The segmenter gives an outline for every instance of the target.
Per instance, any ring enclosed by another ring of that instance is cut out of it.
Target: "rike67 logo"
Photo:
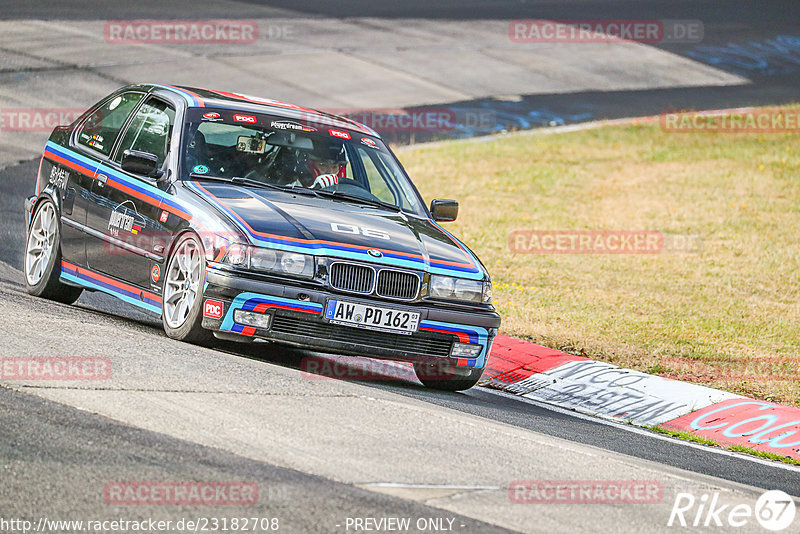
[[[721,493],[703,494],[698,498],[690,493],[677,493],[667,525],[683,527],[711,527],[740,528],[752,523],[753,519],[764,529],[774,532],[784,531],[792,525],[796,514],[796,505],[791,496],[781,490],[772,490],[764,493],[758,498],[754,506],[746,503],[731,503],[721,504]],[[797,532],[796,528],[791,532]]]
[[[224,304],[218,300],[207,299],[204,304],[204,309],[203,313],[204,317],[216,319],[221,319],[223,315]]]

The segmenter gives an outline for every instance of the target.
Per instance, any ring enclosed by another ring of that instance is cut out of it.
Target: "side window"
[[[133,109],[143,97],[143,93],[124,93],[109,100],[88,117],[82,126],[77,138],[78,143],[108,156],[117,138],[124,123]]]
[[[373,149],[368,149],[358,148],[359,155],[364,165],[366,171],[367,179],[371,193],[381,201],[393,204],[397,202],[376,164],[376,160],[373,160],[372,155],[369,151]],[[378,159],[377,163],[382,164]]]
[[[154,98],[150,98],[139,109],[125,132],[114,160],[120,163],[124,151],[128,149],[154,154],[158,157],[159,166],[163,163],[169,150],[169,145],[175,120],[175,111],[169,104]]]

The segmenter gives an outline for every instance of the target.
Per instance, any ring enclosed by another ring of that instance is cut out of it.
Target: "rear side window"
[[[88,117],[82,126],[77,139],[78,143],[97,151],[105,156],[109,155],[124,123],[134,108],[142,98],[144,94],[131,92],[116,96],[106,102]]]
[[[175,110],[165,102],[151,97],[140,107],[124,134],[115,158],[117,162],[121,161],[124,151],[128,149],[154,154],[158,157],[159,166],[163,163],[169,150],[169,143],[175,121]]]

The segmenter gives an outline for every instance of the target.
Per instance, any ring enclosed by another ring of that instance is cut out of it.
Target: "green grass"
[[[732,446],[730,450],[756,456],[762,458],[777,461],[794,465],[800,465],[800,460],[789,457],[781,456],[777,454],[759,450],[743,446]]]
[[[495,305],[503,317],[503,333],[552,347],[640,370],[800,407],[800,135],[784,134],[667,133],[655,123],[552,134],[529,134],[418,147],[399,153],[403,163],[426,198],[455,198],[461,202],[460,219],[446,226],[473,248],[489,269],[495,283]],[[518,254],[509,249],[509,235],[515,230],[658,230],[666,235],[693,236],[701,245],[699,252],[640,255]]]
[[[791,457],[783,456],[773,453],[739,445],[729,447],[722,445],[715,441],[684,431],[676,431],[664,428],[657,425],[649,428],[650,430],[684,440],[702,444],[707,446],[720,447],[733,451],[751,455],[761,458],[785,463],[795,465],[800,465],[800,461]]]
[[[716,441],[698,436],[688,432],[682,431],[677,431],[666,429],[656,425],[651,427],[650,430],[684,440],[715,447],[720,445]]]

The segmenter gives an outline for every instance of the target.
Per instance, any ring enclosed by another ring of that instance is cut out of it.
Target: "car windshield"
[[[182,177],[228,179],[251,185],[261,183],[271,186],[308,189],[326,198],[375,206],[389,207],[423,216],[419,197],[406,174],[380,139],[348,130],[341,130],[322,125],[274,117],[257,113],[220,109],[189,109],[184,132]]]

